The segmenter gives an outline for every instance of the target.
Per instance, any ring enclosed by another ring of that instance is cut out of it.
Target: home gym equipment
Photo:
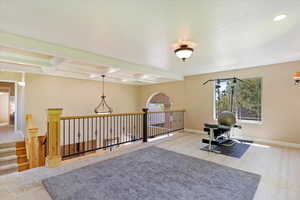
[[[209,139],[202,139],[202,143],[206,143],[209,145],[207,150],[212,152],[219,153],[221,152],[217,150],[213,146],[215,145],[220,146],[220,145],[229,147],[234,145],[235,144],[241,142],[231,137],[231,132],[233,128],[237,128],[241,129],[241,126],[237,125],[235,116],[232,112],[226,111],[225,111],[221,113],[220,114],[218,118],[218,124],[209,124],[205,123],[204,126],[204,131],[208,133],[209,137]]]
[[[243,82],[243,80],[233,77],[234,78],[212,79],[211,79],[207,81],[206,82],[202,84],[205,85],[210,82],[214,82],[215,84],[217,94],[217,98],[220,98],[220,90],[221,86],[220,85],[221,81],[231,81],[230,107],[230,111],[226,111],[220,112],[219,107],[220,109],[220,99],[218,99],[217,111],[221,113],[216,114],[218,119],[218,124],[209,124],[205,123],[204,126],[204,131],[208,133],[209,137],[209,139],[203,139],[202,142],[208,144],[208,146],[207,150],[211,152],[220,153],[220,151],[215,148],[214,149],[214,145],[221,146],[225,146],[230,147],[236,144],[241,142],[231,137],[231,132],[233,128],[237,128],[241,129],[241,126],[240,126],[236,124],[237,120],[236,119],[234,105],[235,91],[235,87],[237,82]]]

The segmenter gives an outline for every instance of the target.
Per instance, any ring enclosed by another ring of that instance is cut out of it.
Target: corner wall
[[[185,122],[185,128],[190,129],[202,130],[204,123],[214,122],[213,116],[214,102],[214,94],[213,83],[202,87],[202,83],[209,79],[215,78],[236,77],[241,78],[262,77],[262,114],[263,120],[261,124],[249,123],[242,123],[243,128],[241,132],[244,135],[255,138],[273,140],[300,144],[300,86],[294,86],[293,73],[300,70],[300,62],[291,62],[239,70],[192,76],[187,76],[184,81],[146,86],[139,87],[141,97],[139,105],[144,106],[149,96],[155,92],[163,92],[171,97],[174,103],[174,109],[181,108],[186,109]]]

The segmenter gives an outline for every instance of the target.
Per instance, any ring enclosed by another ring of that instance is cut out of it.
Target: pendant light
[[[105,75],[101,75],[102,79],[102,93],[101,100],[97,107],[95,108],[94,112],[97,114],[108,114],[112,113],[112,109],[107,103],[105,99],[107,97],[104,94],[104,81]]]

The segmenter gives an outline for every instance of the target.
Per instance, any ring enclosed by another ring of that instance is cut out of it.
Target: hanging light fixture
[[[102,93],[101,100],[97,107],[95,108],[94,112],[97,114],[108,114],[112,113],[112,108],[107,104],[105,100],[106,96],[104,94],[104,81],[105,75],[101,75],[102,79]]]
[[[187,61],[185,60],[189,58],[190,58],[194,50],[194,49],[190,47],[186,44],[181,44],[179,48],[175,49],[175,51],[174,51],[177,57],[181,59],[182,59],[183,62]]]
[[[300,72],[296,72],[295,74],[294,72],[294,77],[295,85],[296,85],[300,84]]]

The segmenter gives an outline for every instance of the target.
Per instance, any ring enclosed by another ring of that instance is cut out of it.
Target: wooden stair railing
[[[39,129],[33,127],[32,116],[31,114],[27,114],[26,117],[26,125],[27,123],[26,130],[26,140],[25,138],[27,153],[27,157],[29,161],[29,168],[33,168],[43,166],[45,165],[45,146],[46,134],[43,134],[39,133]]]

